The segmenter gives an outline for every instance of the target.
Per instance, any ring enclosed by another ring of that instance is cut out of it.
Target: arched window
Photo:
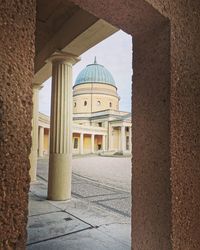
[[[101,102],[99,101],[97,101],[97,105],[100,106],[101,104]]]
[[[84,101],[84,106],[87,106],[87,101]]]
[[[76,102],[74,102],[74,107],[76,107]]]
[[[112,103],[110,101],[109,106],[112,107]]]

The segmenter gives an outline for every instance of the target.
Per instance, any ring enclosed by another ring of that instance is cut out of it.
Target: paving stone
[[[82,230],[90,227],[89,226],[89,225],[75,218],[64,212],[59,211],[61,212],[54,212],[36,216],[33,216],[29,217],[28,222],[28,244],[31,244],[42,241],[45,241],[52,238],[57,237]]]
[[[63,237],[48,241],[42,242],[41,243],[32,245],[27,247],[28,250],[56,250],[54,249],[63,250],[128,250],[132,249],[128,245],[124,244],[118,240],[114,239],[113,238],[98,230],[94,229],[89,229],[91,230],[87,230],[73,234]]]
[[[126,198],[114,199],[102,200],[98,202],[97,203],[105,208],[109,209],[115,212],[117,212],[123,215],[131,217],[131,201],[130,197]]]
[[[28,240],[27,250],[52,250],[56,249],[61,250],[108,250],[131,250],[131,240],[130,236],[131,224],[130,212],[131,206],[130,193],[116,188],[111,188],[103,184],[90,180],[90,177],[82,177],[77,174],[72,174],[72,189],[73,195],[71,200],[67,201],[50,201],[46,200],[47,196],[47,191],[48,162],[47,159],[39,161],[38,173],[40,176],[37,182],[31,185],[29,196],[30,201],[29,205]]]
[[[61,209],[57,208],[49,203],[48,201],[32,194],[32,195],[29,196],[29,216],[37,215],[42,214],[58,211]]]
[[[82,184],[76,184],[72,185],[72,194],[73,194],[79,197],[85,198],[89,196],[103,195],[107,194],[111,194],[115,193],[111,190],[101,187],[96,186],[91,183],[85,183],[87,184],[80,183]]]

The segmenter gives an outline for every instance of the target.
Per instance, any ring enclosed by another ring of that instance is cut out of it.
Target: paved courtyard
[[[74,250],[93,249],[101,250],[106,249],[111,249],[122,250],[131,248],[130,232],[131,214],[131,206],[130,183],[131,177],[130,173],[131,169],[131,158],[120,158],[94,156],[74,158],[73,163],[72,194],[72,201],[62,202],[46,201],[47,191],[48,159],[42,159],[38,161],[38,182],[31,185],[30,193],[29,214],[28,239],[27,248],[32,250],[37,249],[70,249]]]
[[[108,157],[94,156],[90,156],[92,157],[74,158],[73,161],[73,173],[88,177],[101,183],[106,184],[113,187],[120,188],[129,192],[130,192],[131,188],[131,157]]]

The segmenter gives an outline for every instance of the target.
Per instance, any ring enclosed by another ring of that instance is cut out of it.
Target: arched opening
[[[184,5],[179,1],[129,0],[109,1],[73,0],[78,6],[74,6],[72,2],[55,0],[48,4],[43,1],[37,1],[37,17],[36,40],[34,40],[35,28],[35,1],[22,1],[9,5],[9,15],[7,15],[8,3],[4,1],[0,10],[3,21],[1,27],[1,69],[2,77],[0,106],[1,106],[1,164],[2,168],[1,197],[3,204],[2,214],[4,218],[0,249],[17,248],[21,249],[25,248],[27,212],[27,195],[29,183],[28,171],[29,167],[28,155],[31,148],[31,107],[34,46],[36,49],[34,87],[34,99],[37,95],[37,88],[42,82],[43,73],[51,71],[50,63],[46,61],[53,53],[55,61],[59,49],[66,53],[73,53],[75,48],[79,55],[83,52],[80,44],[89,48],[92,44],[88,45],[87,29],[92,30],[93,38],[102,35],[100,27],[104,22],[99,21],[97,17],[101,18],[132,35],[134,40],[133,114],[134,120],[133,131],[134,135],[133,148],[133,228],[133,249],[181,249],[195,247],[199,250],[199,230],[197,217],[199,213],[199,173],[198,169],[199,161],[198,133],[199,129],[199,62],[197,58],[199,51],[198,41],[199,35],[199,0],[191,1]],[[59,218],[66,223],[72,223],[71,219],[63,211]],[[34,164],[35,149],[34,140],[30,158]],[[71,70],[69,60],[67,66],[60,67],[65,70]],[[80,235],[87,228],[79,227]],[[81,10],[80,6],[94,15],[91,15]],[[71,241],[77,242],[70,233]],[[93,23],[99,32],[94,32]],[[44,211],[42,206],[40,213],[41,217]],[[33,114],[33,127],[36,119]],[[82,32],[82,42],[80,43],[80,34]],[[54,75],[57,70],[54,63]],[[30,172],[34,177],[34,168]],[[62,110],[58,104],[57,110]],[[37,217],[32,213],[32,219]],[[51,240],[51,246],[56,245]],[[33,129],[33,135],[37,132]],[[62,134],[57,134],[62,138]],[[38,185],[42,193],[42,188]]]
[[[151,32],[148,27],[136,22],[134,27],[128,23],[122,24],[118,24],[114,20],[116,16],[113,14],[111,19],[104,11],[102,12],[94,6],[94,14],[98,17],[102,17],[126,31],[134,36],[134,49],[135,53],[134,60],[134,95],[133,104],[136,103],[134,107],[134,119],[140,123],[141,127],[134,127],[134,130],[137,135],[141,134],[141,137],[148,141],[148,138],[155,138],[154,145],[142,148],[133,159],[133,174],[135,190],[145,183],[147,175],[151,184],[151,189],[146,190],[142,189],[143,196],[140,192],[133,192],[133,218],[135,218],[134,211],[137,215],[137,218],[132,225],[133,227],[132,233],[137,239],[134,244],[140,245],[140,236],[149,238],[148,232],[151,232],[164,235],[165,244],[170,245],[169,237],[171,232],[169,220],[170,216],[170,187],[169,178],[166,178],[166,174],[169,177],[169,159],[167,154],[163,155],[166,162],[164,167],[165,171],[163,173],[152,171],[156,159],[158,167],[162,160],[157,158],[157,153],[162,155],[162,151],[169,152],[169,146],[167,143],[162,147],[158,146],[159,140],[166,137],[166,133],[168,133],[169,123],[166,123],[166,115],[168,115],[169,99],[168,100],[169,88],[169,77],[169,71],[165,68],[169,63],[168,57],[162,57],[162,54],[153,53],[158,46],[161,51],[169,50],[169,26],[168,21],[157,12],[149,4],[144,4],[144,9],[153,15],[146,18],[157,28]],[[151,203],[154,196],[154,188],[158,187],[153,181],[154,178],[159,178],[159,192],[163,194],[160,198],[163,202],[159,203],[160,208],[159,213],[159,217],[162,222],[158,232],[153,222],[145,226],[145,219],[155,210],[157,206],[155,202]],[[80,143],[89,139],[87,134],[80,134]],[[154,115],[155,107],[161,109],[162,115],[158,117]],[[159,248],[160,243],[157,237],[153,241],[154,249]],[[95,136],[97,143],[97,149],[101,150],[102,146],[99,137]],[[149,64],[149,57],[152,65],[148,71],[148,67],[144,72],[144,63]],[[137,137],[135,137],[134,145],[136,152],[141,139],[137,141]],[[137,223],[144,223],[144,227],[140,227],[140,232],[133,229],[137,228]],[[154,96],[154,89],[160,89],[160,96]],[[145,206],[140,211],[140,207],[145,201],[148,205],[150,201],[151,206]],[[147,129],[152,126],[156,127],[158,132]],[[130,148],[128,141],[126,137],[124,146]],[[141,27],[148,30],[142,33],[138,31]],[[158,105],[163,98],[166,100],[162,106]],[[124,127],[120,129],[121,134],[127,129]],[[113,133],[117,133],[120,127],[116,127]],[[147,152],[144,154],[146,158],[140,156],[141,152]],[[123,5],[122,11],[129,12]],[[142,170],[137,168],[141,163],[143,167]],[[137,93],[138,89],[140,90],[139,102]],[[149,87],[146,92],[146,85],[148,81]],[[163,74],[154,74],[159,70]],[[101,101],[97,100],[97,105],[101,105]],[[156,153],[151,149],[157,148]],[[158,62],[159,60],[159,65],[155,60],[155,55]],[[135,6],[136,10],[138,8],[137,3]],[[150,39],[147,41],[147,34]],[[142,95],[145,99],[140,99]],[[140,111],[144,109],[146,113]],[[85,100],[83,105],[87,104]],[[165,189],[165,195],[162,193]],[[140,171],[145,174],[143,176]],[[145,209],[145,217],[143,213]],[[129,15],[132,16],[131,12]]]

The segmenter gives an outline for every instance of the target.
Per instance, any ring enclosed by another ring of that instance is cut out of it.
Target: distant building
[[[105,153],[110,154],[116,153],[123,154],[130,153],[131,149],[131,113],[127,112],[119,111],[119,103],[120,97],[118,96],[117,89],[114,79],[110,72],[102,65],[98,64],[95,57],[94,63],[86,66],[79,74],[73,87],[73,154]],[[49,117],[40,113],[39,116],[39,156],[43,156],[44,154],[48,154],[49,142]]]

